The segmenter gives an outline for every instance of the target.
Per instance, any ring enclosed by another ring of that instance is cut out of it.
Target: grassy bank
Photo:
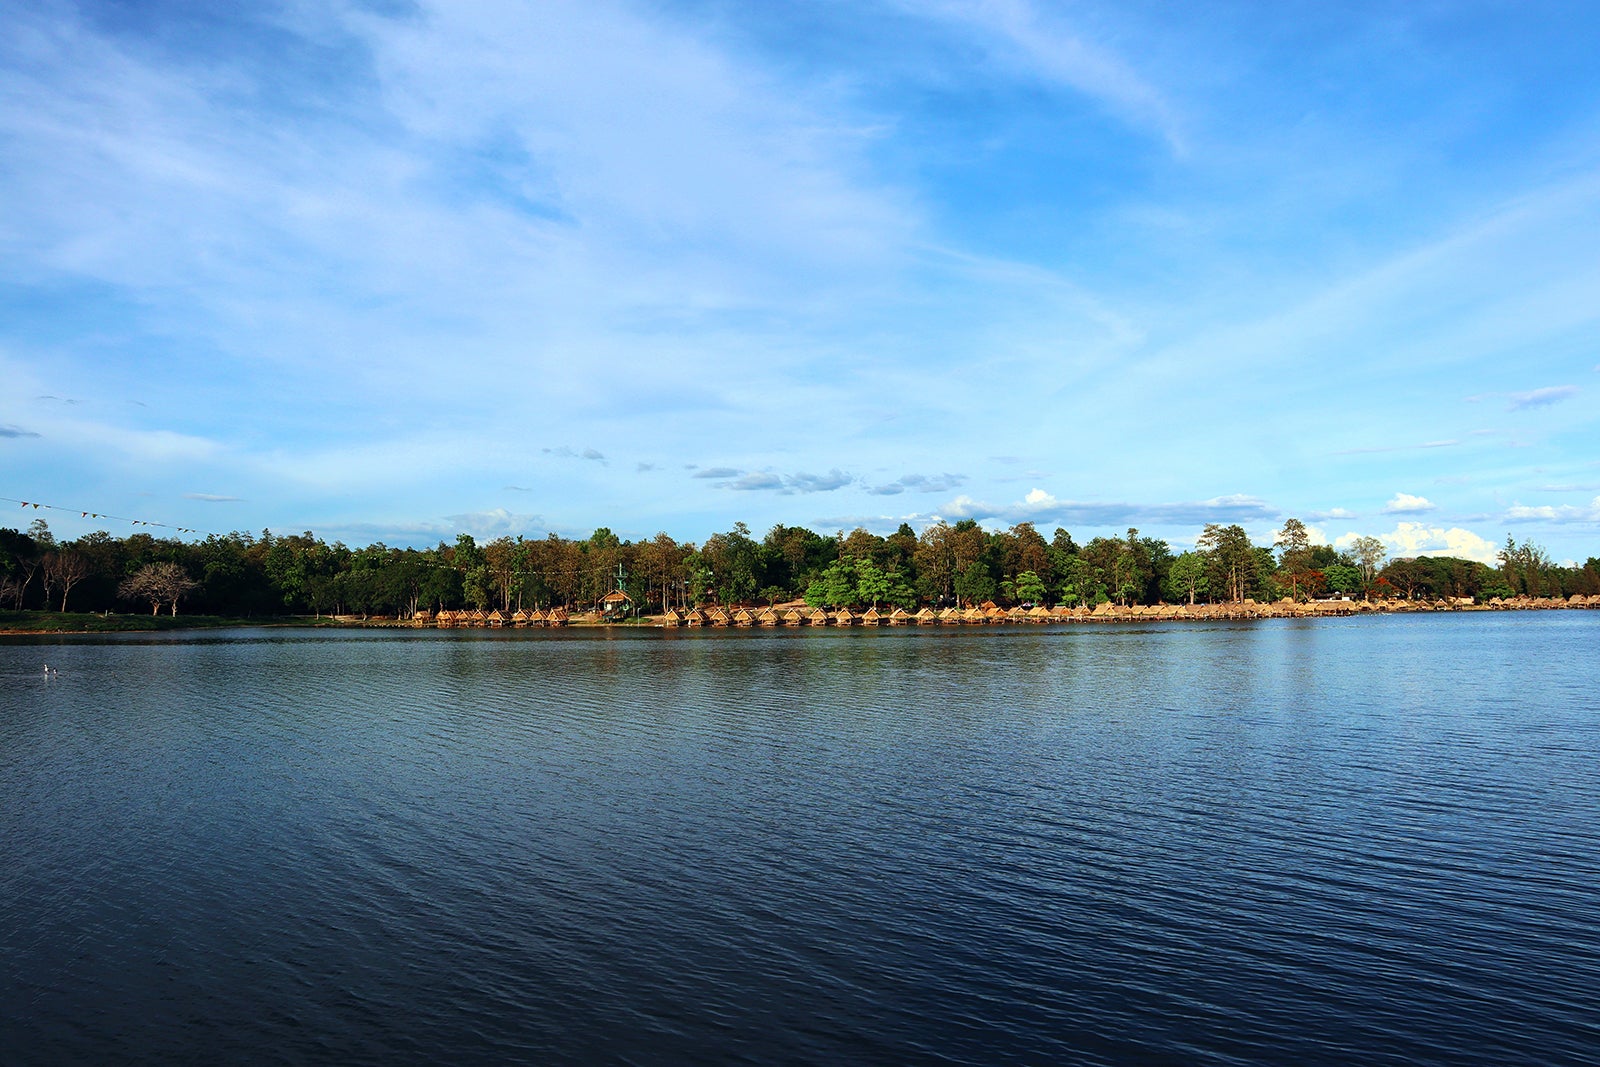
[[[269,618],[242,618],[196,615],[176,615],[69,613],[38,611],[0,611],[0,634],[145,632],[269,625],[302,624],[300,620]]]

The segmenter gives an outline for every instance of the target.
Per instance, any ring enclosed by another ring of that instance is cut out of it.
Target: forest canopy
[[[758,540],[742,522],[697,544],[658,534],[649,540],[625,541],[603,526],[586,539],[502,537],[482,544],[466,533],[427,549],[331,544],[311,534],[233,533],[189,541],[139,532],[120,539],[102,531],[58,542],[42,519],[24,531],[0,528],[0,608],[94,611],[161,610],[247,617],[319,614],[406,616],[446,608],[587,608],[620,587],[642,612],[699,604],[772,603],[800,599],[815,607],[962,606],[984,602],[1078,606],[1257,601],[1327,597],[1424,599],[1600,594],[1600,558],[1576,567],[1557,566],[1540,546],[1507,538],[1496,567],[1453,557],[1389,558],[1376,538],[1359,538],[1345,551],[1311,543],[1306,526],[1290,518],[1270,546],[1254,544],[1241,526],[1208,525],[1193,548],[1176,553],[1168,543],[1130,528],[1122,538],[1096,537],[1081,546],[1061,527],[1047,539],[1029,522],[990,532],[971,520],[930,525],[919,534],[904,524],[886,537],[862,529],[826,536],[805,528],[776,525]]]

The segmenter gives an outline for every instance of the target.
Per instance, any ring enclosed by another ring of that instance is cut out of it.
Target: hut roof
[[[601,601],[602,604],[610,604],[631,603],[633,599],[621,590],[615,590],[603,597]]]

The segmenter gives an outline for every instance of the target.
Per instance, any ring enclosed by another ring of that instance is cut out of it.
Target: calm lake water
[[[238,631],[161,637],[0,639],[0,1059],[7,1063],[199,1062],[1192,1063],[1575,1063],[1600,1061],[1600,611],[1174,625],[812,633]]]

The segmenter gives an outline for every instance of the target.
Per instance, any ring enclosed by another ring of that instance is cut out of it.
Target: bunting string
[[[12,503],[20,505],[21,509],[44,510],[66,514],[77,511],[81,518],[87,519],[126,522],[136,527],[145,527],[171,530],[178,533],[220,536],[211,532],[150,520],[138,519],[101,512],[40,502],[0,496],[0,501]]]

